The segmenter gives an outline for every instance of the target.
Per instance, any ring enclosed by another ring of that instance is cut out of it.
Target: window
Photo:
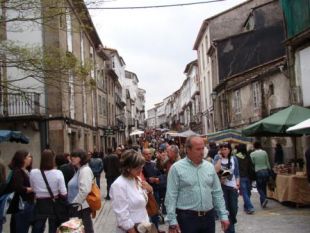
[[[236,114],[241,114],[241,97],[240,90],[236,90],[234,94],[234,109]]]
[[[252,84],[253,101],[254,110],[255,109],[259,108],[261,103],[260,92],[260,87],[259,82],[256,82]]]
[[[70,13],[68,9],[66,11],[66,21],[67,31],[66,29],[67,33],[67,49],[70,53],[71,52],[73,51],[72,38],[72,22]]]
[[[103,100],[102,96],[99,96],[99,104],[98,102],[99,106],[99,114],[102,115],[103,115]]]
[[[204,57],[205,59],[204,49],[204,45],[202,42],[201,51],[201,56],[203,71],[205,68],[205,62]]]
[[[90,71],[91,78],[95,79],[93,78],[95,78],[95,74],[94,67],[95,67],[94,60],[94,50],[92,46],[90,46],[90,55],[89,53],[91,64],[92,62],[91,69],[91,73]]]
[[[84,49],[84,35],[82,31],[80,34],[80,46],[81,60],[81,64],[83,65],[85,64]]]
[[[75,96],[74,89],[74,77],[72,73],[73,72],[70,72],[69,77],[69,106],[70,112],[70,116],[73,120],[75,117],[75,101],[74,94]]]
[[[253,13],[252,12],[250,16],[249,16],[247,21],[244,26],[244,30],[247,31],[254,30],[255,26],[255,21]]]
[[[209,47],[208,44],[208,37],[206,34],[205,39],[205,44],[206,52],[207,52]],[[209,64],[209,60],[208,56],[206,56],[207,64]]]

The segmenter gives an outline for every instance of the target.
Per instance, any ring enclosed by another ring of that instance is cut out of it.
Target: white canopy
[[[130,135],[131,136],[140,135],[144,134],[144,131],[139,130],[135,130],[131,132]]]
[[[300,134],[310,134],[310,118],[308,119],[303,121],[293,126],[288,128],[287,131],[288,132],[292,132]]]
[[[183,131],[185,132],[178,133],[178,135],[176,136],[183,137],[197,136],[201,136],[201,135],[189,129],[190,130]]]

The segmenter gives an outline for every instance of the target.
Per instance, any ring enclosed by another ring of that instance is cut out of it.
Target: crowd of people
[[[57,228],[62,222],[56,217],[52,207],[54,199],[62,199],[70,203],[77,203],[81,206],[72,214],[81,218],[86,232],[90,233],[94,232],[92,221],[92,212],[86,200],[94,179],[100,188],[100,180],[101,174],[104,170],[107,186],[105,200],[110,201],[117,220],[116,232],[138,233],[140,224],[152,224],[159,233],[159,222],[166,222],[169,226],[169,233],[183,232],[188,233],[215,233],[215,219],[220,219],[222,228],[225,233],[234,233],[237,220],[238,204],[238,196],[242,194],[244,211],[248,214],[253,214],[255,209],[251,200],[252,181],[256,180],[257,188],[260,198],[261,207],[265,208],[268,201],[266,197],[266,184],[270,175],[270,167],[268,155],[261,147],[259,142],[254,142],[254,150],[249,154],[245,143],[233,146],[229,143],[217,144],[211,141],[207,146],[203,138],[196,136],[189,136],[183,144],[161,138],[154,140],[141,139],[139,145],[134,145],[130,142],[127,146],[120,145],[113,149],[108,149],[105,156],[94,151],[93,153],[78,149],[69,154],[55,155],[53,151],[49,149],[44,150],[41,155],[40,167],[33,169],[31,152],[20,150],[15,153],[9,166],[9,174],[0,176],[2,182],[7,184],[4,190],[1,190],[1,197],[11,194],[12,198],[6,213],[11,215],[10,232],[27,233],[31,227],[33,233],[44,232],[47,218],[49,222],[49,233],[55,233]],[[154,196],[160,210],[154,215],[149,215],[146,208],[150,192]],[[5,217],[4,206],[0,206],[3,214],[1,218],[1,228]],[[281,161],[281,155],[279,151],[277,161]],[[0,168],[0,172],[4,173],[5,169]]]

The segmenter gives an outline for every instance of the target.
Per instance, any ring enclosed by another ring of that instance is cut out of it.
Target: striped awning
[[[242,135],[241,131],[234,129],[226,129],[228,130],[224,130],[212,133],[207,134],[207,138],[209,142],[212,141],[219,143],[223,142],[238,143],[251,143],[253,142],[253,138],[249,137],[242,136]]]

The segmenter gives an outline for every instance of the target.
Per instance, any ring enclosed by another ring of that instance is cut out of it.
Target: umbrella
[[[179,133],[176,131],[175,131],[171,130],[173,131],[168,131],[164,133],[164,135],[168,135],[172,137],[177,137]]]
[[[298,124],[288,128],[286,132],[290,133],[305,134],[310,134],[310,118],[306,120],[299,123]]]
[[[28,144],[29,142],[29,138],[26,136],[20,131],[2,130],[0,130],[0,143],[6,141],[15,142],[19,142],[24,144]]]
[[[197,136],[201,136],[201,135],[189,129],[190,130],[187,130],[183,132],[177,134],[176,136],[180,137],[184,137]]]
[[[135,130],[129,134],[131,135],[129,136],[140,135],[144,134],[144,131],[139,130]]]
[[[300,134],[292,132],[285,132],[288,128],[297,124],[309,118],[310,118],[310,109],[294,105],[290,105],[292,106],[286,108],[267,117],[247,127],[242,130],[242,134],[246,136],[300,136]]]
[[[212,133],[207,134],[207,137],[208,141],[222,142],[239,143],[250,143],[253,141],[252,138],[242,136],[241,132],[240,130],[230,129],[226,129],[228,130],[224,130]]]

